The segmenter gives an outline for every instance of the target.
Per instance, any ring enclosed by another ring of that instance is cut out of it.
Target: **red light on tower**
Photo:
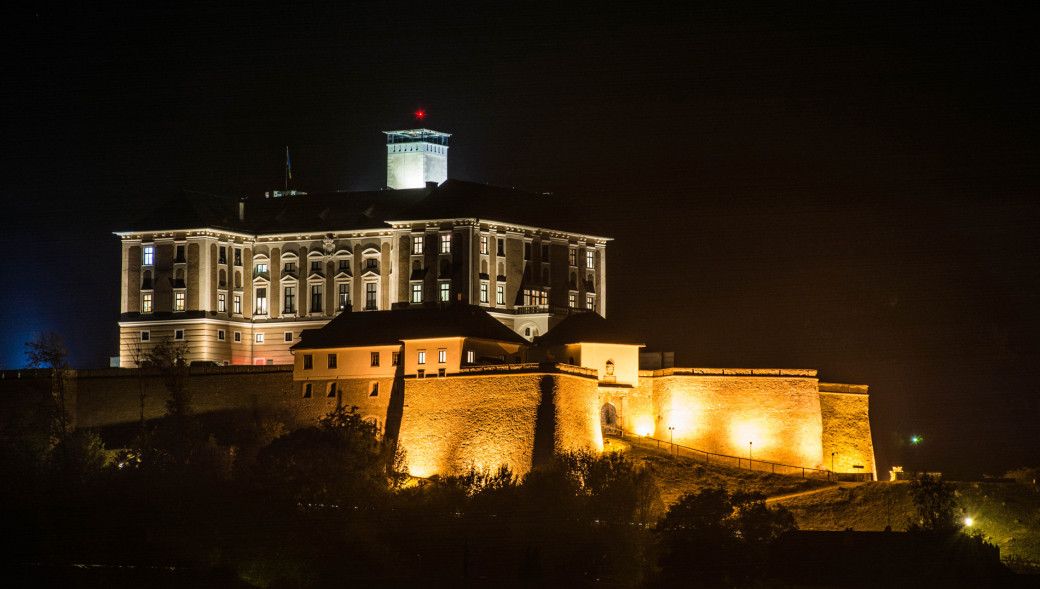
[[[424,119],[426,115],[425,111],[420,109],[415,112],[415,115],[418,120],[422,120]]]

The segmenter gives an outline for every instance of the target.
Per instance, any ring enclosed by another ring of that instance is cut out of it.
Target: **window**
[[[176,329],[178,330],[174,330],[174,340],[180,341],[184,340],[184,330],[182,329]]]
[[[350,268],[350,259],[340,259],[338,264],[338,268],[340,271],[349,272]]]
[[[337,387],[336,382],[329,383],[327,398],[332,398],[336,397]]]
[[[424,350],[419,350],[418,353],[417,360],[417,364],[421,365],[425,365],[426,355],[426,351]]]
[[[185,311],[185,301],[186,293],[182,291],[180,292],[175,292],[174,297],[174,311]]]
[[[303,370],[309,370],[313,369],[313,354],[304,354],[303,357]]]
[[[531,243],[529,242],[525,242],[524,247],[524,260],[530,260],[531,258]]]
[[[268,271],[268,264],[266,263],[257,263],[255,273],[260,274],[267,273]]]
[[[219,313],[225,313],[227,308],[226,303],[226,293],[218,293],[217,309]]]
[[[446,373],[446,369],[444,368],[438,368],[438,377],[441,378],[445,377]]]
[[[586,252],[586,262],[587,268],[592,269],[594,268],[594,262],[595,256],[594,252],[590,250]]]
[[[439,349],[438,352],[438,363],[446,363],[447,359],[446,354],[446,349]]]
[[[504,298],[504,286],[500,285],[496,285],[496,305],[505,305]]]
[[[377,397],[379,393],[379,382],[372,382],[370,385],[370,392],[369,397]]]
[[[321,272],[322,268],[322,264],[320,260],[316,260],[311,262],[310,268],[311,272]]]
[[[234,266],[242,266],[242,250],[239,248],[235,248],[234,253]]]
[[[350,302],[349,285],[348,283],[340,283],[338,286],[338,308],[341,310],[345,310],[351,306]]]
[[[337,354],[332,353],[327,355],[327,365],[328,369],[337,369]]]
[[[217,333],[217,337],[218,341],[225,341],[226,338],[224,330],[218,330]]]
[[[590,310],[595,310],[595,296],[593,295],[588,295],[587,298],[587,309]]]
[[[175,263],[186,263],[185,254],[185,245],[177,245],[175,248]]]
[[[444,302],[450,301],[450,283],[446,282],[441,282],[439,285],[439,301]]]
[[[480,303],[489,303],[489,284],[482,282],[480,285]]]
[[[145,246],[143,249],[143,258],[142,265],[153,265],[154,261],[154,246]]]
[[[541,246],[541,262],[549,262],[549,247],[546,243]]]
[[[413,236],[412,249],[411,253],[414,255],[419,255],[423,254],[424,244],[424,236],[421,235]]]
[[[392,352],[392,366],[397,366],[399,363],[400,356],[400,352]]]
[[[242,340],[242,336],[241,332],[236,331],[233,335],[233,341],[236,342],[241,342]]]
[[[227,264],[227,246],[220,246],[218,250],[218,264]]]
[[[322,287],[319,283],[311,286],[311,296],[310,313],[322,313]]]
[[[311,398],[312,394],[312,383],[305,383],[304,386],[303,398]]]
[[[374,282],[366,283],[366,310],[378,310],[377,301],[377,284]]]
[[[569,292],[568,302],[568,306],[571,308],[576,308],[577,306],[577,294],[573,292],[571,292],[570,294]]]
[[[568,252],[568,260],[570,266],[577,266],[577,249],[571,248]]]
[[[295,292],[296,288],[295,286],[288,286],[284,288],[284,312],[291,314],[296,312]]]
[[[524,306],[548,306],[548,295],[547,291],[528,289],[523,290],[523,302]]]
[[[288,343],[293,341],[294,336],[292,331],[287,331],[283,333],[283,341]]]
[[[497,255],[499,256],[503,256],[505,255],[504,248],[504,239],[499,238],[498,240],[497,238]]]
[[[144,293],[142,296],[142,313],[151,313],[153,310],[153,297],[152,293]]]
[[[466,362],[472,365],[475,361],[475,351],[473,350],[468,350],[466,353]]]
[[[378,367],[380,364],[380,352],[370,352],[370,365],[373,367]]]
[[[263,315],[267,314],[267,288],[258,288],[256,291],[256,315]]]
[[[366,261],[366,269],[378,269],[378,259],[373,257],[370,258],[366,258],[365,263]]]
[[[260,344],[264,343],[265,339],[265,334],[261,332],[262,333],[256,333],[255,336],[255,343]]]
[[[141,331],[140,334],[140,340],[141,342],[145,342],[150,341],[150,332],[148,331]]]
[[[479,239],[480,254],[487,255],[489,252],[488,236],[482,234]]]
[[[283,268],[284,272],[291,273],[295,273],[297,269],[296,266],[296,262],[285,262]]]
[[[422,303],[422,283],[413,283],[411,286],[411,297],[410,301],[413,303]]]
[[[423,369],[418,369],[417,372],[417,378],[422,380],[425,376],[425,370]]]
[[[451,253],[451,233],[440,234],[440,254],[447,254]]]
[[[526,337],[530,337],[531,335],[531,331],[530,327],[526,327],[525,330],[524,336]]]

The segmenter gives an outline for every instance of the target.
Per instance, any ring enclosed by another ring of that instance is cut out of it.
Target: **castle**
[[[519,473],[555,451],[602,450],[604,429],[651,436],[716,454],[876,476],[865,386],[818,382],[815,370],[675,368],[639,369],[640,339],[622,333],[607,320],[606,238],[565,214],[552,197],[447,178],[448,134],[425,129],[387,132],[387,190],[323,194],[287,191],[248,201],[184,192],[123,233],[119,365],[134,368],[160,338],[185,343],[193,363],[229,366],[201,368],[194,383],[253,381],[251,396],[237,397],[218,384],[212,395],[195,395],[201,410],[223,411],[251,405],[288,405],[305,421],[339,406],[354,407],[405,448],[410,472],[421,476],[507,464]],[[82,426],[108,426],[126,419],[139,402],[135,393],[119,393],[118,377],[78,378],[77,419]],[[141,401],[141,414],[159,412]]]

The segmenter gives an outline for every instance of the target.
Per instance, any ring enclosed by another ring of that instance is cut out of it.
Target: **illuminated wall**
[[[823,427],[823,455],[827,468],[831,468],[831,454],[833,453],[833,470],[837,472],[872,473],[877,481],[869,418],[869,399],[866,385],[855,385],[832,383],[819,383],[820,403]]]
[[[407,455],[407,463],[411,474],[419,476],[458,473],[471,467],[493,469],[504,463],[517,473],[529,472],[538,449],[551,451],[602,450],[595,379],[586,376],[543,372],[511,373],[406,380],[404,409],[399,440]]]

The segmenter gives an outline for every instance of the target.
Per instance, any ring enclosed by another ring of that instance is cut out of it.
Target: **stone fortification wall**
[[[765,369],[665,369],[640,377],[640,385],[632,396],[633,401],[650,397],[651,412],[646,415],[646,401],[630,404],[627,429],[640,433],[639,428],[649,420],[653,423],[653,436],[667,441],[673,435],[675,443],[709,452],[746,457],[750,454],[755,459],[800,466],[823,467],[822,426],[819,395],[814,371]]]
[[[400,441],[407,454],[407,461],[411,474],[420,476],[457,473],[471,467],[493,469],[504,463],[517,473],[527,473],[534,463],[551,455],[553,451],[585,450],[598,451],[602,449],[602,440],[599,430],[598,399],[595,379],[589,376],[555,371],[503,371],[496,373],[477,373],[440,378],[406,379]]]
[[[819,383],[819,390],[823,430],[822,443],[823,454],[827,468],[831,467],[831,453],[834,453],[834,472],[856,472],[872,474],[877,481],[877,475],[869,419],[869,401],[867,385],[855,385],[832,383]]]

